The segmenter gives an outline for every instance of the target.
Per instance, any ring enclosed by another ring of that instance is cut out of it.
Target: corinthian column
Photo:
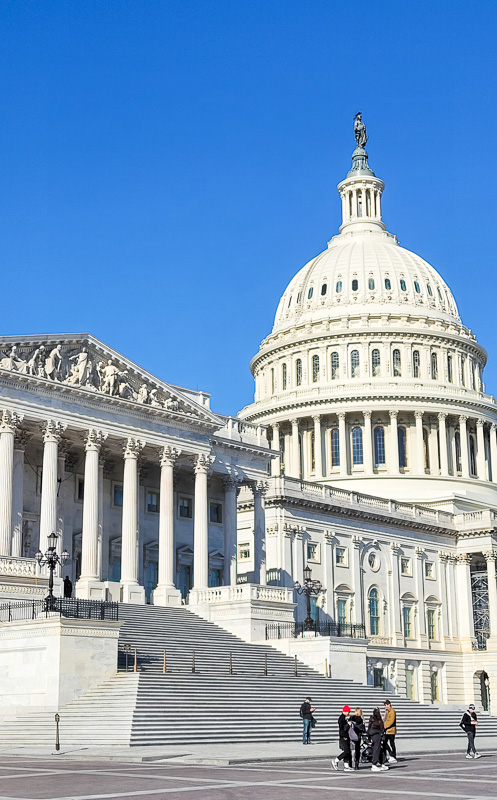
[[[461,473],[463,478],[469,478],[469,462],[468,445],[467,422],[467,416],[463,415],[459,417],[460,435],[461,461]]]
[[[208,588],[209,566],[208,539],[208,475],[212,462],[212,457],[200,453],[196,458],[195,465],[195,496],[194,519],[194,589],[203,589]]]
[[[372,411],[363,411],[364,421],[364,436],[363,443],[364,463],[364,467],[366,474],[373,474],[373,462],[372,439],[372,427],[371,423]]]
[[[346,434],[346,417],[345,412],[338,412],[337,416],[339,425],[339,445],[340,467],[340,475],[345,476],[348,474],[348,460]]]
[[[254,582],[262,585],[266,585],[266,533],[265,514],[264,497],[267,490],[267,484],[263,481],[259,481],[253,486],[254,503]]]
[[[22,539],[24,483],[24,454],[27,441],[29,437],[26,431],[18,429],[14,438],[13,477],[12,526],[12,534],[11,555],[15,557],[22,557]]]
[[[398,415],[398,411],[390,411],[390,472],[395,475],[399,473],[399,458],[398,435],[398,423],[397,419]]]
[[[318,481],[322,480],[323,474],[322,447],[321,420],[321,416],[318,415],[313,416],[314,428],[314,445],[315,467],[315,476]]]
[[[81,576],[76,585],[76,596],[88,599],[105,599],[103,587],[99,584],[98,561],[99,505],[99,455],[101,446],[107,435],[95,429],[90,429],[84,437],[86,454],[85,459],[82,539],[82,551]]]
[[[15,413],[8,411],[3,411],[0,423],[0,555],[9,556],[11,552],[12,512],[13,488],[14,442],[16,427],[20,419]]]
[[[122,527],[121,558],[122,562],[121,573],[121,582],[122,602],[144,603],[145,598],[144,588],[138,584],[138,556],[137,552],[138,536],[138,457],[143,445],[138,439],[128,438],[124,447],[123,505],[122,514]]]
[[[439,427],[440,458],[440,470],[441,476],[446,477],[449,475],[448,462],[447,434],[446,425],[446,420],[447,414],[443,412],[438,413]]]
[[[292,449],[290,463],[290,467],[291,469],[289,473],[293,478],[300,478],[301,471],[300,458],[299,424],[299,419],[292,419],[291,422],[292,428],[291,441]],[[286,464],[285,465],[285,471],[287,471]]]
[[[477,471],[479,480],[483,481],[487,480],[486,471],[485,446],[484,435],[484,421],[481,419],[477,419],[476,423],[477,435]]]
[[[225,495],[225,505],[224,528],[225,532],[224,545],[224,584],[235,586],[237,582],[237,492],[240,481],[235,477],[229,476],[224,479]]]
[[[174,466],[180,454],[180,450],[167,446],[160,451],[160,466],[161,470],[160,483],[159,539],[158,585],[153,592],[153,605],[181,605],[181,592],[175,588],[174,582],[175,562],[174,537]]]
[[[491,468],[492,482],[497,483],[497,425],[493,422],[490,429],[490,452]]]
[[[48,547],[48,537],[52,532],[56,532],[57,521],[58,461],[58,445],[62,434],[66,426],[53,420],[49,420],[42,425],[44,445],[42,475],[39,548],[44,554]]]
[[[416,431],[416,466],[418,474],[423,475],[425,474],[425,461],[423,435],[423,411],[414,411]]]
[[[497,554],[494,550],[482,553],[486,559],[487,567],[488,589],[488,599],[490,630],[490,636],[494,645],[493,650],[497,642],[497,594],[496,571],[496,560]]]

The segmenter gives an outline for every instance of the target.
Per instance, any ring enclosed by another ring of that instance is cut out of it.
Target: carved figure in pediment
[[[134,395],[133,388],[129,380],[129,373],[127,369],[126,369],[119,373],[118,378],[118,389],[117,394],[123,399],[133,399]]]
[[[144,404],[148,404],[149,402],[149,392],[148,388],[146,384],[142,384],[138,392],[137,398],[137,402]]]
[[[163,405],[159,400],[157,394],[158,396],[158,390],[153,388],[150,392],[150,405],[154,407],[162,407]]]
[[[71,374],[66,383],[77,384],[84,386],[87,384],[90,378],[92,369],[92,363],[89,355],[88,350],[85,346],[79,353],[69,357],[69,362],[74,362],[71,367]]]
[[[111,359],[109,359],[103,369],[102,374],[103,380],[100,387],[101,391],[112,396],[117,395],[118,385],[118,378],[120,373],[118,367],[114,365]]]
[[[59,344],[51,350],[45,361],[44,367],[46,375],[46,377],[52,380],[60,380],[61,376],[62,357],[61,352],[61,346]]]
[[[17,362],[19,357],[17,353],[17,349],[16,345],[13,345],[9,353],[6,354],[0,361],[0,368],[7,370],[14,371],[18,371]]]
[[[30,375],[34,376],[38,376],[39,374],[40,367],[43,366],[44,358],[45,348],[42,344],[40,347],[35,349],[27,363],[26,372]]]
[[[173,411],[179,411],[179,405],[178,401],[171,397],[165,401],[164,405],[166,409]]]

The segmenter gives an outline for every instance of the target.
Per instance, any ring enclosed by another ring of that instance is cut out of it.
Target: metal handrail
[[[118,621],[118,602],[88,600],[73,598],[55,598],[49,605],[46,600],[17,601],[0,604],[0,622],[7,622],[45,618],[56,616],[71,618],[99,620],[113,620]]]
[[[315,622],[313,628],[309,630],[305,626],[303,622],[271,623],[267,624],[265,630],[265,636],[266,640],[287,638],[294,638],[303,637],[304,634],[317,636],[334,637],[366,638],[365,624],[361,624],[339,623],[330,621],[328,622]]]

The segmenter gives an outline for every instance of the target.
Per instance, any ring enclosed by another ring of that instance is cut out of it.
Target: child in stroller
[[[370,739],[366,736],[361,740],[360,759],[360,763],[364,763],[364,764],[372,762],[372,743]]]

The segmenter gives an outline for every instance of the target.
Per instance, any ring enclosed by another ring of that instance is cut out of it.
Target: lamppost
[[[297,580],[294,584],[294,588],[297,594],[305,594],[307,607],[307,616],[304,622],[304,631],[310,631],[314,629],[314,622],[311,616],[311,605],[310,601],[311,595],[319,595],[323,590],[322,583],[318,580],[312,580],[311,575],[311,569],[308,565],[303,569],[304,577],[304,582],[302,586]]]
[[[44,555],[39,549],[34,556],[40,567],[47,565],[49,569],[49,577],[48,594],[45,600],[45,611],[54,609],[55,605],[55,599],[53,595],[53,588],[54,582],[53,578],[55,567],[60,563],[62,567],[69,558],[69,553],[65,548],[62,552],[60,557],[56,551],[56,545],[59,537],[54,531],[47,537],[48,543],[48,548]]]

